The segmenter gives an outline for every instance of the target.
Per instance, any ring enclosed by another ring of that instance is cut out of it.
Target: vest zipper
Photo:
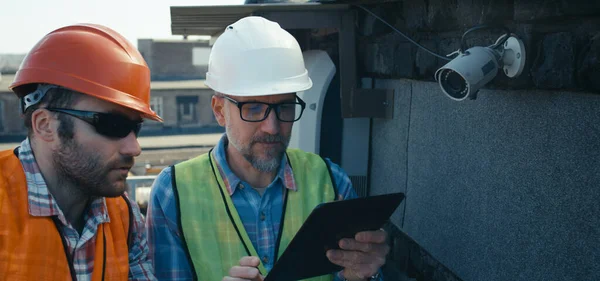
[[[72,256],[68,248],[68,245],[66,240],[64,236],[64,233],[61,228],[61,223],[57,216],[53,216],[52,219],[59,233],[63,245],[64,253],[65,253],[70,272],[71,278],[73,281],[77,281],[76,273],[75,273]]]

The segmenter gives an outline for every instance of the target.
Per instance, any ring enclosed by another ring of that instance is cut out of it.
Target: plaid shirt
[[[283,193],[284,187],[292,191],[296,190],[292,170],[285,157],[283,157],[281,167],[275,179],[266,189],[262,197],[247,183],[242,181],[232,172],[226,160],[225,150],[228,142],[225,134],[213,150],[217,166],[233,202],[239,214],[245,229],[267,270],[270,271],[273,266],[275,246],[283,209]],[[150,248],[150,255],[153,259],[156,276],[159,280],[193,280],[191,267],[182,244],[179,228],[175,197],[172,187],[170,168],[166,168],[159,175],[152,188],[148,210],[147,225],[147,231]],[[351,199],[357,196],[346,173],[337,165],[326,159],[331,169],[340,197],[344,199]],[[203,280],[201,272],[197,272],[199,280]],[[264,221],[258,218],[265,215]],[[341,280],[337,275],[335,280]]]
[[[46,217],[57,216],[61,223],[60,227],[65,236],[68,248],[72,255],[77,280],[82,281],[91,280],[94,264],[95,248],[98,225],[110,222],[104,198],[93,199],[84,215],[85,227],[80,235],[67,220],[47,187],[31,149],[29,139],[25,139],[20,145],[18,156],[24,170],[27,182],[29,215],[39,217]],[[144,227],[144,222],[136,203],[130,201],[134,216],[132,231],[133,242],[129,250],[129,280],[155,280],[151,263],[148,257],[148,247]]]

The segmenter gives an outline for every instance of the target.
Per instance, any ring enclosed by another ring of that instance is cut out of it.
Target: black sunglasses
[[[246,102],[239,102],[227,96],[223,96],[223,97],[237,106],[239,110],[241,119],[248,122],[261,122],[267,118],[272,109],[274,109],[277,119],[282,122],[294,122],[300,119],[305,108],[306,104],[303,100],[296,96],[297,102],[289,101],[274,104],[254,101]]]
[[[44,108],[50,111],[62,113],[75,117],[89,124],[94,127],[97,133],[110,138],[123,138],[129,135],[129,133],[133,131],[136,137],[137,137],[142,125],[142,121],[135,121],[130,119],[123,115],[111,113],[107,113],[58,108]]]

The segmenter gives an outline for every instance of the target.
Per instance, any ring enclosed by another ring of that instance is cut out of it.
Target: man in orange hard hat
[[[141,149],[137,137],[144,118],[159,121],[163,120],[149,108],[150,72],[143,58],[136,48],[117,32],[100,25],[80,24],[64,27],[50,32],[35,45],[25,58],[10,87],[21,100],[21,108],[29,135],[15,150],[0,151],[0,280],[155,280],[152,264],[148,258],[148,249],[143,220],[138,206],[126,196],[126,177]]]

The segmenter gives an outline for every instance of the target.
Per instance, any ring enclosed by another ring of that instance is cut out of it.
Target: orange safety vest
[[[28,211],[28,196],[26,178],[19,159],[13,151],[0,151],[0,280],[22,281],[29,280],[77,280],[74,270],[72,258],[65,241],[57,225],[57,218],[31,216]],[[127,280],[129,271],[128,252],[128,244],[130,231],[131,209],[127,200],[121,197],[105,199],[111,223],[105,223],[98,226],[95,250],[94,269],[92,275],[92,280]]]

